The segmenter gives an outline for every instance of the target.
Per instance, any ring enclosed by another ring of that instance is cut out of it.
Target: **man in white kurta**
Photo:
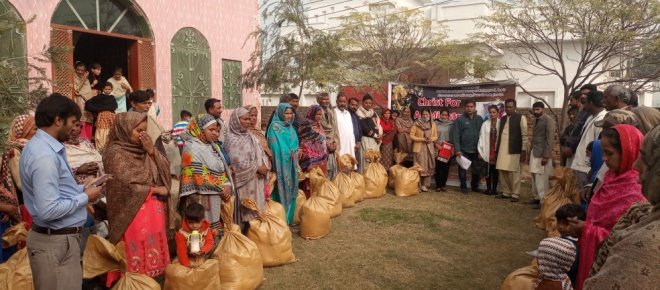
[[[521,169],[521,163],[525,162],[520,158],[524,156],[529,143],[527,121],[525,116],[521,116],[518,124],[510,124],[513,122],[507,121],[504,126],[500,128],[499,148],[497,153],[496,168],[499,172],[499,183],[502,194],[497,198],[511,198],[511,202],[518,202],[520,195]],[[522,152],[519,154],[511,154],[509,146],[511,136],[510,133],[510,126],[520,126]],[[512,115],[516,114],[515,102],[507,101],[505,107],[507,114],[506,118],[510,120]]]
[[[595,126],[595,122],[602,120],[607,113],[603,106],[603,94],[599,91],[592,91],[594,92],[589,92],[585,106],[586,109],[590,114],[583,127],[580,141],[576,151],[574,157],[571,167],[575,172],[578,188],[582,188],[588,184],[588,173],[591,169],[590,160],[587,155],[586,150],[588,144],[595,140],[597,140],[602,130],[602,128]]]
[[[341,156],[345,154],[348,154],[355,157],[355,139],[354,128],[351,114],[346,107],[342,108],[338,106],[335,110],[337,126],[337,138],[339,142],[337,151],[339,152],[338,156]]]

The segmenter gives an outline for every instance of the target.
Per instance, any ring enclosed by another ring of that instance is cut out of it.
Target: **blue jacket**
[[[480,116],[475,114],[471,120],[466,114],[464,114],[454,121],[454,126],[451,132],[451,140],[455,147],[455,152],[476,153],[480,129],[484,119]]]

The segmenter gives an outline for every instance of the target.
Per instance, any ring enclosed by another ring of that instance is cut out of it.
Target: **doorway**
[[[129,49],[134,40],[113,37],[80,32],[73,32],[73,41],[74,47],[73,54],[74,62],[80,61],[85,63],[90,70],[92,64],[99,63],[102,68],[99,78],[99,83],[104,83],[113,75],[115,68],[122,68],[124,76],[130,80],[130,74],[132,73],[129,69]]]

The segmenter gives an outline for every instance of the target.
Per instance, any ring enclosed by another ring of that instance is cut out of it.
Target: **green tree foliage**
[[[488,54],[487,46],[477,42],[467,41],[446,41],[445,27],[433,24],[420,10],[404,9],[396,11],[383,11],[355,12],[344,18],[341,28],[338,32],[341,36],[341,45],[347,52],[343,62],[345,82],[352,85],[365,84],[380,87],[388,81],[423,84],[440,84],[458,80],[473,79],[479,80],[487,78],[495,66],[495,62]]]
[[[251,66],[247,69],[243,77],[243,85],[248,88],[258,87],[270,92],[288,91],[293,87],[299,87],[299,94],[302,94],[303,88],[314,89],[319,88],[326,89],[329,83],[335,79],[339,73],[337,60],[341,57],[341,48],[337,45],[338,39],[337,35],[325,33],[310,26],[305,15],[302,2],[298,0],[283,0],[275,2],[267,3],[262,9],[262,21],[267,24],[250,34],[252,38],[256,39],[256,47],[250,57]]]

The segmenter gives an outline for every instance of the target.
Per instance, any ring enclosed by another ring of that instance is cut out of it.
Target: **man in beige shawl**
[[[335,112],[330,103],[329,94],[326,92],[321,92],[316,98],[317,102],[320,106],[322,110],[321,120],[319,122],[325,134],[329,150],[328,163],[328,172],[325,172],[326,176],[329,177],[334,178],[337,172],[337,165],[335,152],[337,149],[339,143],[337,123]]]

